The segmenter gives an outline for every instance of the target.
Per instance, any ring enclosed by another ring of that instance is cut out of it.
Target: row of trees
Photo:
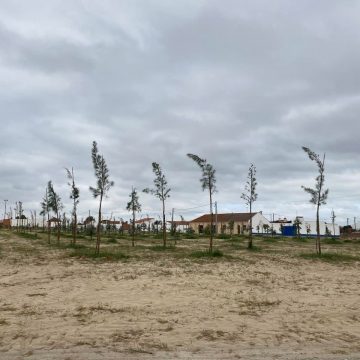
[[[100,251],[101,233],[102,204],[110,189],[114,186],[114,182],[110,180],[109,170],[103,155],[100,154],[95,140],[92,145],[91,156],[96,182],[94,187],[90,186],[89,188],[94,198],[99,200],[98,211],[98,218],[96,232],[96,244],[95,251],[97,255]],[[316,178],[315,188],[303,187],[304,191],[311,195],[310,202],[316,206],[317,233],[316,242],[316,252],[321,255],[319,216],[319,209],[321,205],[326,204],[329,190],[324,188],[325,174],[324,162],[325,164],[325,154],[322,159],[315,153],[307,147],[302,147],[310,159],[316,163],[318,170],[318,175]],[[207,190],[209,195],[210,223],[210,229],[209,252],[213,251],[214,224],[213,201],[213,197],[216,190],[216,171],[213,166],[204,159],[194,154],[188,153],[187,157],[194,161],[199,167],[201,171],[200,183],[203,191]],[[162,217],[163,245],[165,248],[167,244],[166,223],[166,199],[170,197],[170,193],[171,189],[168,185],[166,178],[159,164],[153,161],[152,166],[152,170],[154,174],[154,188],[144,188],[143,193],[152,194],[161,201],[162,209]],[[256,191],[257,184],[256,175],[256,167],[252,163],[249,168],[244,191],[241,196],[245,202],[249,209],[250,217],[248,248],[253,248],[252,233],[252,214],[253,204],[257,199],[258,195]],[[40,215],[47,216],[48,224],[48,240],[50,243],[50,211],[54,212],[58,220],[60,219],[60,214],[63,207],[60,196],[55,191],[52,183],[50,180],[47,185],[45,196],[41,204],[42,210]],[[77,224],[77,208],[79,203],[80,193],[79,189],[76,185],[74,172],[73,168],[69,169],[65,168],[67,178],[70,189],[70,198],[73,202],[72,215],[73,232],[72,243],[76,244]],[[132,188],[126,208],[132,215],[131,226],[132,236],[132,245],[135,246],[135,231],[136,213],[141,212],[141,206],[136,188]],[[57,223],[57,243],[60,239],[60,220]]]

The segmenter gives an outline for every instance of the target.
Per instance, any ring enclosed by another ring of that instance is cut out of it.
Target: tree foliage
[[[106,197],[108,192],[113,185],[114,187],[114,182],[110,181],[109,174],[109,170],[105,161],[103,155],[99,154],[97,145],[96,141],[93,141],[92,149],[91,153],[92,161],[96,179],[96,187],[89,187],[90,190],[94,197],[95,198],[99,198],[98,222],[97,227],[97,237],[95,253],[98,255],[100,251],[100,244],[101,238],[100,234],[101,228],[101,220],[102,202],[104,197]]]
[[[200,181],[203,191],[207,189],[209,192],[210,217],[210,238],[209,251],[212,252],[213,250],[213,221],[214,223],[213,214],[213,201],[212,197],[216,190],[216,171],[212,165],[208,163],[206,159],[202,159],[197,155],[189,153],[186,155],[195,162],[200,168],[202,172],[200,179]]]
[[[72,211],[73,221],[73,244],[77,243],[76,242],[77,228],[77,207],[79,203],[80,191],[78,187],[76,186],[75,182],[75,178],[73,169],[72,167],[71,171],[67,168],[65,168],[67,175],[68,180],[69,180],[68,184],[71,190],[70,195],[70,199],[74,200],[73,201],[73,207]]]
[[[329,189],[324,189],[325,177],[325,154],[323,155],[323,159],[321,160],[320,156],[307,147],[302,147],[303,151],[307,154],[310,160],[315,162],[318,170],[318,175],[315,180],[315,187],[311,188],[303,186],[302,187],[310,196],[310,203],[316,205],[317,212],[316,213],[316,226],[317,230],[316,245],[316,250],[319,255],[321,255],[320,227],[319,218],[319,210],[320,206],[326,204],[329,192]]]
[[[135,244],[134,235],[135,237],[135,216],[136,212],[140,212],[141,210],[141,205],[139,202],[139,198],[137,192],[135,188],[132,188],[132,191],[130,195],[129,194],[130,200],[127,204],[126,209],[130,212],[132,212],[133,219],[132,220],[132,246],[136,245]]]
[[[62,211],[63,207],[60,196],[56,193],[53,186],[52,181],[48,181],[48,191],[47,189],[48,196],[48,203],[49,209],[51,209],[55,214],[57,221],[57,241],[59,244],[60,238],[60,229],[61,225],[60,212]]]
[[[252,242],[252,207],[253,203],[257,200],[258,195],[256,192],[257,181],[256,178],[256,167],[252,163],[249,168],[248,173],[247,180],[245,186],[245,190],[243,194],[242,192],[241,198],[245,200],[246,205],[249,206],[250,219],[249,240],[248,244],[248,248],[251,249],[253,245]]]
[[[152,169],[155,176],[153,181],[155,186],[154,188],[147,188],[143,189],[143,192],[151,194],[158,198],[162,203],[163,221],[162,225],[163,229],[163,242],[164,248],[166,245],[166,226],[165,207],[165,203],[166,199],[170,197],[170,193],[171,189],[168,187],[166,178],[162,171],[162,170],[159,164],[153,161],[152,165]]]

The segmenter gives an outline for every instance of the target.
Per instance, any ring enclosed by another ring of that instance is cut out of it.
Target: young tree
[[[72,215],[73,219],[72,224],[73,224],[72,228],[73,234],[73,238],[72,242],[75,246],[76,242],[77,230],[77,207],[79,203],[80,192],[79,188],[75,186],[75,180],[73,168],[71,168],[71,172],[68,168],[65,168],[67,175],[67,177],[69,180],[68,184],[71,190],[70,195],[70,199],[74,200],[73,201],[73,206]]]
[[[141,206],[139,202],[139,200],[136,189],[132,187],[132,191],[130,195],[130,200],[127,204],[126,210],[127,208],[127,210],[132,212],[132,245],[134,248],[135,244],[135,213],[141,211]]]
[[[209,252],[212,253],[213,249],[213,225],[214,221],[213,206],[213,198],[212,200],[213,195],[216,191],[216,179],[215,175],[216,171],[211,164],[207,163],[206,159],[203,159],[196,155],[188,153],[187,156],[198,164],[202,172],[202,175],[200,179],[203,191],[208,188],[209,194],[210,216],[210,237]]]
[[[46,189],[45,198],[44,196],[42,203],[41,201],[41,205],[42,211],[41,209],[40,215],[45,216],[43,217],[47,216],[47,225],[48,241],[49,245],[50,243],[50,225],[49,218],[50,210],[48,192],[48,186]]]
[[[252,164],[251,164],[248,171],[248,175],[244,193],[242,193],[241,198],[245,200],[246,205],[249,206],[250,222],[249,236],[248,247],[250,250],[253,246],[252,239],[252,207],[253,203],[257,200],[256,185],[257,187],[256,174],[256,167]]]
[[[329,189],[324,190],[325,176],[324,174],[325,170],[324,166],[325,160],[325,152],[321,161],[320,156],[308,148],[306,147],[301,147],[307,154],[311,161],[315,161],[318,169],[318,175],[315,180],[315,188],[310,188],[302,186],[305,192],[311,195],[310,203],[316,205],[316,229],[317,233],[316,242],[316,250],[317,254],[321,255],[320,227],[319,216],[319,210],[320,206],[325,204],[328,197]]]
[[[114,182],[109,180],[109,171],[107,165],[103,156],[98,153],[98,149],[96,141],[93,141],[92,152],[92,161],[95,173],[95,176],[97,180],[96,187],[91,187],[89,188],[95,198],[99,198],[98,220],[97,229],[97,233],[96,246],[95,253],[98,255],[100,251],[100,245],[101,237],[100,233],[101,227],[102,205],[103,198],[107,196],[107,194],[110,189],[114,184]]]
[[[294,221],[294,225],[296,230],[297,239],[298,237],[299,239],[301,234],[300,233],[302,223],[300,219],[297,216]]]
[[[232,239],[234,228],[234,221],[233,219],[228,222],[228,227],[230,231],[230,236]]]
[[[171,196],[169,194],[172,189],[168,188],[166,179],[159,164],[155,162],[152,163],[153,172],[155,175],[154,183],[155,187],[154,189],[145,188],[142,192],[153,194],[155,197],[159,198],[162,203],[162,214],[163,222],[162,220],[163,238],[163,246],[166,247],[166,228],[165,205],[165,200]]]
[[[60,225],[61,227],[60,213],[63,208],[63,205],[62,205],[60,196],[56,193],[54,189],[51,181],[49,181],[48,184],[48,194],[49,208],[55,213],[57,220],[57,242],[59,245],[60,239]]]

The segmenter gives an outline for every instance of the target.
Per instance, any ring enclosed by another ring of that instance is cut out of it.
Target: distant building
[[[170,227],[170,231],[172,224],[175,228],[175,231],[180,232],[185,232],[188,230],[190,223],[189,221],[181,220],[175,220],[173,221],[167,221]]]
[[[231,225],[233,225],[232,234],[245,234],[249,232],[250,226],[250,220],[252,217],[252,223],[253,233],[265,233],[267,228],[270,228],[270,221],[265,218],[261,212],[255,213],[233,213],[213,214],[213,220],[214,232],[220,234],[231,234]],[[206,228],[210,228],[211,218],[211,214],[205,214],[189,222],[189,226],[193,229],[195,233],[201,234],[205,232]]]
[[[316,220],[305,220],[303,217],[299,216],[292,221],[288,221],[281,223],[274,222],[271,224],[275,231],[282,234],[286,236],[295,236],[297,233],[296,226],[297,221],[299,225],[299,232],[301,236],[310,236],[312,237],[317,235],[316,224]],[[320,230],[320,236],[340,236],[340,228],[338,224],[334,224],[322,221],[319,222]]]

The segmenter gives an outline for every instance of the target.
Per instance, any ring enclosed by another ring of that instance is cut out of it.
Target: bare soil
[[[104,359],[275,359],[285,360],[322,359],[360,359],[360,243],[356,241],[323,244],[323,252],[341,254],[331,259],[308,259],[298,255],[315,251],[313,240],[255,239],[256,251],[246,251],[246,239],[216,240],[215,244],[225,255],[218,258],[199,258],[192,252],[207,249],[207,239],[179,240],[176,247],[165,251],[152,245],[161,244],[161,240],[141,239],[133,249],[129,239],[118,239],[115,243],[104,239],[103,248],[109,251],[120,250],[129,257],[115,261],[107,258],[93,259],[81,255],[82,248],[75,257],[70,256],[76,250],[47,245],[45,234],[35,239],[28,239],[3,231],[0,235],[0,360],[24,359],[81,360]],[[94,244],[80,238],[79,243],[92,248]],[[64,237],[60,243],[67,244],[70,240]],[[341,258],[342,254],[353,256]]]

